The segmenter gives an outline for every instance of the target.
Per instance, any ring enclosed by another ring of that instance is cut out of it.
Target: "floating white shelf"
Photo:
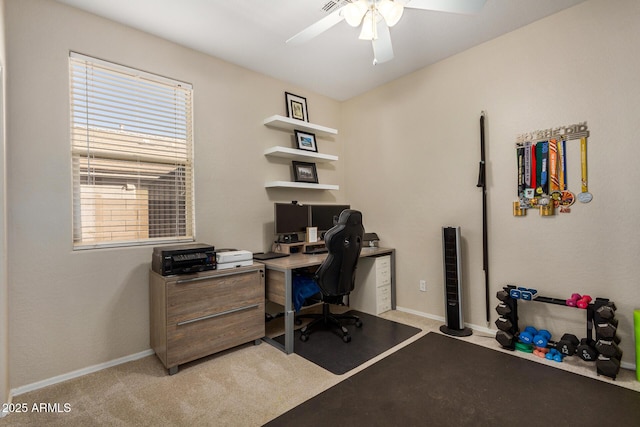
[[[309,161],[314,161],[320,163],[330,162],[338,160],[338,156],[308,151],[286,147],[279,146],[275,146],[265,150],[264,155],[296,160]]]
[[[265,119],[263,123],[267,126],[274,127],[291,131],[295,129],[307,131],[319,135],[337,135],[339,130],[303,121],[278,115],[274,115]]]
[[[298,188],[305,189],[328,190],[339,190],[339,186],[337,185],[320,184],[308,183],[297,182],[283,181],[272,181],[265,183],[265,188],[278,188],[276,187],[285,188]]]

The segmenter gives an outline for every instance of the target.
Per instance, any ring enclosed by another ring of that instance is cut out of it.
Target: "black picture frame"
[[[316,164],[314,163],[296,161],[292,161],[293,168],[294,182],[313,183],[318,184],[318,177],[317,173]]]
[[[296,145],[297,149],[315,152],[319,152],[318,151],[315,134],[303,131],[298,130],[294,130]]]
[[[307,102],[306,98],[287,92],[285,92],[286,107],[287,111],[287,117],[307,122],[309,122],[308,110],[307,106]]]

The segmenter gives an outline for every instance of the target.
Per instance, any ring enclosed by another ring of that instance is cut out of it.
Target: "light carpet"
[[[383,313],[384,318],[417,327],[423,330],[410,339],[343,375],[335,375],[295,354],[287,355],[267,343],[258,345],[248,344],[181,366],[178,374],[170,376],[156,357],[150,356],[14,397],[13,404],[25,403],[30,409],[35,403],[68,403],[70,411],[65,413],[12,413],[0,419],[0,426],[159,426],[260,426],[293,408],[301,403],[373,364],[400,348],[432,331],[436,332],[443,323],[415,315],[396,311]],[[623,369],[615,381],[596,375],[595,366],[576,357],[568,358],[562,363],[540,359],[530,354],[502,350],[493,337],[475,333],[463,340],[546,364],[635,390],[640,392],[640,383],[635,380],[635,372]]]

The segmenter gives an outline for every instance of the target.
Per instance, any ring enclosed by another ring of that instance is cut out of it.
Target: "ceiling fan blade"
[[[404,7],[409,8],[429,10],[465,14],[474,14],[480,12],[487,0],[410,0]]]
[[[336,10],[290,38],[286,42],[287,44],[298,45],[306,42],[324,32],[343,20],[342,9],[343,8]]]
[[[375,65],[389,61],[394,57],[389,28],[382,20],[377,23],[377,34],[378,38],[373,40],[372,41],[374,56],[373,64]]]

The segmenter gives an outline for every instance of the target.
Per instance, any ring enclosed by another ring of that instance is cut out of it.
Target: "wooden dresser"
[[[179,365],[253,340],[258,344],[265,334],[265,281],[264,264],[255,263],[251,266],[218,271],[214,270],[189,275],[173,276],[162,276],[153,271],[149,271],[150,313],[150,336],[151,346],[171,375],[177,373]]]

